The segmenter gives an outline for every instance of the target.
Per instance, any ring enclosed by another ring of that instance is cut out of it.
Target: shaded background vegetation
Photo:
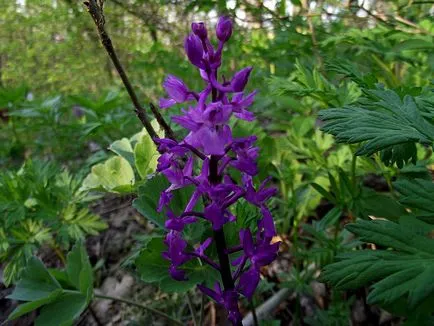
[[[105,0],[106,26],[123,65],[144,107],[157,102],[162,95],[161,83],[168,73],[179,76],[193,89],[200,88],[198,71],[188,64],[183,51],[183,41],[189,30],[191,21],[204,19],[211,28],[222,13],[231,16],[236,24],[234,33],[225,54],[224,74],[229,76],[246,65],[254,66],[248,88],[260,90],[253,108],[258,118],[253,124],[238,123],[234,130],[240,135],[253,133],[258,136],[261,153],[260,165],[261,177],[272,175],[273,181],[279,188],[279,197],[273,201],[274,213],[284,245],[278,261],[264,272],[262,288],[256,299],[258,304],[282,287],[291,289],[292,295],[279,310],[276,319],[284,324],[337,325],[355,324],[368,325],[399,323],[403,321],[366,304],[366,288],[341,295],[318,281],[319,270],[337,254],[359,246],[343,227],[348,221],[369,216],[401,215],[405,209],[397,204],[393,182],[397,177],[418,174],[430,180],[431,152],[430,147],[401,148],[404,158],[390,159],[400,167],[416,157],[424,163],[401,170],[377,154],[367,158],[354,159],[355,146],[336,143],[332,136],[321,132],[317,114],[323,109],[366,104],[369,92],[377,87],[392,90],[402,99],[407,94],[431,104],[434,67],[434,10],[432,1],[389,0],[290,0],[173,1],[169,0]],[[0,260],[11,263],[17,276],[31,254],[37,252],[54,266],[61,266],[62,258],[74,241],[102,231],[108,223],[109,229],[87,241],[92,263],[100,263],[99,285],[114,277],[122,278],[111,268],[123,263],[130,250],[137,247],[134,233],[150,234],[154,227],[133,209],[122,215],[118,210],[128,206],[135,197],[142,198],[148,172],[132,164],[133,184],[128,188],[122,187],[131,181],[118,179],[109,184],[91,183],[85,178],[95,164],[107,162],[115,153],[121,156],[113,143],[122,138],[134,145],[142,128],[116,72],[100,43],[93,23],[80,0],[0,0],[0,165],[3,171],[0,187],[0,208],[5,219],[0,224]],[[156,298],[157,305],[181,318],[188,319],[184,311],[175,309],[183,299],[178,295],[168,297],[162,292]],[[124,320],[152,320],[136,311],[128,311]],[[113,248],[106,248],[107,237],[120,236]],[[135,287],[140,300],[149,295],[149,289]],[[135,208],[144,216],[150,211],[136,203]],[[427,103],[424,117],[433,118]],[[133,225],[128,231],[117,219]],[[9,269],[6,281],[13,283],[14,278]],[[107,195],[102,200],[101,190],[117,194]],[[385,202],[391,210],[384,213]],[[212,319],[211,307],[206,311]],[[69,222],[54,223],[56,219]]]

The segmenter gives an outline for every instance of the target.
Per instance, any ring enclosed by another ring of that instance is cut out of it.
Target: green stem
[[[197,322],[196,315],[193,304],[191,297],[189,292],[187,290],[186,296],[189,308],[192,318],[193,324],[194,326],[198,326]]]
[[[94,296],[95,298],[111,300],[120,302],[139,307],[161,317],[162,317],[171,322],[174,324],[182,326],[184,324],[181,322],[173,318],[167,314],[163,312],[146,305],[141,304],[134,301],[122,298],[105,295],[97,294],[95,292]]]
[[[205,296],[206,295],[202,294],[201,300],[200,317],[199,326],[203,326],[204,315],[205,305]]]
[[[257,316],[255,307],[252,300],[251,302],[250,300],[250,306],[253,318],[254,324],[254,326],[259,326],[259,321]]]
[[[353,187],[353,189],[355,189],[357,184],[356,175],[356,168],[357,156],[355,155],[353,155],[351,168],[351,172]]]

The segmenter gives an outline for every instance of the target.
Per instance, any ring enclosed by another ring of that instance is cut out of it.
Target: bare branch
[[[157,134],[152,126],[144,109],[141,105],[135,92],[122,65],[119,60],[109,36],[105,29],[105,18],[103,12],[103,0],[90,0],[84,2],[84,3],[96,26],[101,42],[120,76],[134,106],[136,115],[142,123],[145,128],[152,139],[158,138]],[[165,131],[167,136],[174,139],[174,134],[159,112],[152,110],[155,117]]]

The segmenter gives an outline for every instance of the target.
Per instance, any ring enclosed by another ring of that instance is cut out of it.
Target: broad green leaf
[[[136,267],[140,274],[142,281],[150,283],[159,282],[168,277],[169,261],[162,257],[162,253],[167,249],[164,243],[162,238],[152,238],[146,245],[144,249],[140,253],[135,262]]]
[[[82,294],[86,296],[88,302],[90,301],[93,293],[93,273],[87,253],[85,248],[82,242],[78,242],[73,248],[72,251],[68,254],[67,259],[67,265],[66,269],[69,280]]]
[[[163,242],[163,238],[152,238],[141,251],[135,261],[135,264],[142,280],[149,283],[158,283],[161,289],[166,292],[184,292],[194,287],[197,284],[204,283],[211,285],[217,280],[218,276],[212,269],[207,266],[201,266],[196,259],[185,264],[180,268],[186,271],[187,281],[177,281],[171,278],[168,271],[169,269],[169,261],[163,258],[162,253],[168,249]]]
[[[161,192],[162,192],[170,186],[164,175],[159,174],[149,179],[142,185],[138,189],[138,198],[133,201],[133,207],[139,211],[143,216],[161,228],[164,228],[164,225],[166,218],[165,214],[157,212],[157,208]],[[176,214],[182,213],[190,198],[193,191],[193,187],[187,187],[182,189],[174,191],[170,206],[171,210]],[[194,209],[196,210],[200,210],[201,204],[199,202]]]
[[[110,150],[122,157],[126,159],[131,166],[134,166],[134,156],[133,149],[130,142],[128,138],[122,138],[121,140],[117,140],[114,142],[109,146],[109,150]]]
[[[86,296],[80,293],[64,293],[63,295],[56,299],[56,301],[45,306],[41,310],[41,312],[37,319],[36,318],[35,326],[68,326],[73,324],[74,320],[78,318],[85,309],[87,305],[87,301]]]
[[[144,179],[150,174],[155,172],[157,166],[157,162],[159,154],[155,145],[149,135],[144,135],[136,144],[134,148],[134,153],[135,165],[140,176]]]
[[[135,181],[134,171],[128,161],[122,157],[117,156],[111,158],[105,162],[93,166],[91,172],[83,182],[82,188],[85,190],[104,190],[110,192],[126,193],[131,192]]]
[[[40,299],[21,304],[8,316],[8,320],[13,320],[38,308],[42,306],[50,303],[54,301],[58,298],[59,298],[63,291],[62,289],[57,289],[52,292],[47,296]]]
[[[56,280],[47,270],[41,261],[35,257],[32,257],[28,262],[27,266],[22,275],[21,280],[17,284],[12,294],[7,297],[11,299],[25,301],[34,301],[48,297],[52,292],[61,288],[59,283]]]
[[[167,181],[163,175],[157,175],[152,178],[148,180],[142,185],[138,189],[138,198],[133,201],[133,207],[139,211],[144,217],[152,222],[156,225],[163,229],[164,229],[164,223],[166,218],[163,213],[157,213],[157,207],[160,195],[169,185],[168,181]]]

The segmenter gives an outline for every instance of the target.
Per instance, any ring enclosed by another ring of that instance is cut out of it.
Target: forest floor
[[[95,289],[102,294],[110,296],[130,299],[152,307],[170,313],[174,311],[185,317],[185,325],[193,325],[189,318],[190,314],[188,305],[185,299],[175,294],[170,295],[160,292],[157,287],[141,282],[123,265],[140,237],[151,233],[154,227],[143,218],[131,205],[133,197],[106,196],[93,206],[92,210],[103,217],[108,224],[108,228],[97,236],[88,237],[86,244],[90,260],[95,272]],[[133,306],[108,300],[95,300],[75,325],[83,326],[168,325],[165,320]],[[330,291],[325,284],[315,281],[310,284],[310,294],[298,296],[292,291],[285,292],[284,298],[278,301],[273,310],[274,320],[280,320],[280,325],[308,325],[303,320],[307,317],[313,317],[319,309],[327,309],[330,301]],[[366,304],[366,289],[350,294],[355,298],[351,306],[351,320],[348,320],[348,325],[377,325],[392,326],[400,324],[400,320],[375,307],[371,307]],[[282,283],[278,276],[288,274],[294,264],[290,252],[291,243],[283,234],[281,250],[278,259],[262,270],[262,274],[272,286],[269,290],[263,292],[261,301],[272,301],[278,290],[277,284]],[[226,325],[222,310],[212,302],[208,302],[205,306],[204,326]],[[4,322],[11,311],[17,306],[17,302],[5,298],[13,291],[0,283],[0,323]],[[45,247],[37,254],[48,267],[62,267],[60,261],[52,249]],[[34,312],[15,321],[6,323],[5,326],[31,326],[38,315]],[[193,304],[198,311],[201,303],[201,295],[193,297]],[[248,307],[241,307],[242,313],[248,313]],[[327,202],[318,207],[327,210]]]

